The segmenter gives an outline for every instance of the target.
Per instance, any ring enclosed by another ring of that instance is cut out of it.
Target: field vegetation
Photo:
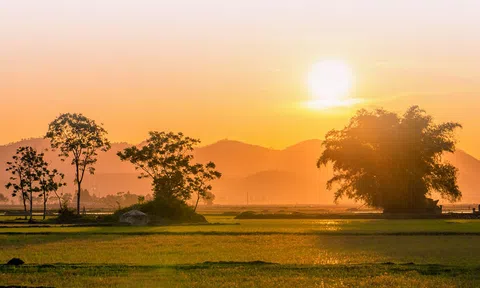
[[[237,286],[288,287],[294,285],[326,287],[408,287],[472,287],[480,284],[480,248],[477,244],[480,240],[480,221],[474,220],[238,220],[231,216],[218,215],[205,217],[212,224],[133,227],[82,227],[57,225],[24,227],[4,224],[0,230],[0,261],[4,263],[13,257],[19,257],[27,263],[20,267],[0,266],[2,282],[11,285],[38,285],[62,287],[107,286],[134,287],[142,286],[185,287]]]

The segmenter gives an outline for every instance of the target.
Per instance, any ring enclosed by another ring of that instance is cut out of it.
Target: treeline
[[[139,178],[151,178],[153,197],[148,197],[127,193],[120,192],[115,195],[108,195],[104,197],[96,197],[81,188],[86,173],[94,174],[98,153],[105,152],[112,148],[107,137],[107,131],[101,125],[81,114],[71,113],[62,114],[51,122],[46,133],[45,138],[50,140],[52,150],[58,152],[58,156],[63,161],[69,161],[75,172],[73,182],[77,189],[76,195],[63,194],[58,190],[69,182],[65,179],[65,175],[50,165],[44,157],[44,153],[29,146],[18,147],[11,161],[7,162],[6,172],[11,174],[9,180],[5,187],[11,191],[13,197],[19,197],[24,209],[25,215],[29,214],[32,222],[32,215],[33,203],[41,199],[43,206],[43,214],[44,220],[49,199],[56,198],[61,213],[73,214],[69,210],[68,203],[72,200],[76,207],[76,214],[80,215],[82,201],[105,204],[119,209],[124,205],[143,204],[157,199],[156,206],[148,205],[154,212],[158,212],[155,207],[165,207],[165,203],[177,203],[169,208],[183,210],[187,205],[187,201],[193,200],[194,204],[193,213],[201,199],[208,202],[212,202],[215,196],[211,193],[212,187],[207,183],[221,177],[220,172],[216,171],[214,162],[210,162],[206,164],[194,163],[192,153],[195,145],[201,142],[197,139],[187,137],[181,133],[163,132],[150,132],[150,138],[146,139],[147,144],[140,148],[133,146],[117,153],[120,159],[132,163],[140,173]]]
[[[458,169],[443,159],[442,154],[454,152],[456,141],[454,132],[462,126],[455,122],[435,123],[433,118],[417,106],[412,106],[402,115],[382,109],[372,110],[359,110],[342,130],[332,130],[327,133],[323,145],[324,149],[317,163],[318,168],[332,162],[334,175],[327,182],[327,189],[335,189],[335,201],[343,197],[362,202],[371,207],[382,208],[389,213],[441,213],[441,208],[433,197],[434,193],[452,202],[458,201],[462,195],[457,183]],[[141,147],[132,146],[116,153],[120,160],[131,163],[140,174],[139,178],[151,179],[152,195],[151,202],[131,193],[112,195],[95,199],[121,208],[122,203],[138,203],[134,208],[161,218],[180,219],[197,219],[196,209],[200,200],[211,202],[214,198],[210,182],[222,176],[212,161],[205,164],[193,162],[193,147],[201,142],[180,133],[152,131]],[[95,197],[81,194],[81,185],[86,173],[94,174],[98,153],[105,152],[111,148],[104,127],[81,114],[67,114],[61,115],[49,124],[45,138],[50,139],[51,147],[63,161],[69,161],[75,171],[73,183],[78,189],[73,201],[76,205],[76,215],[80,214],[82,197]],[[29,206],[30,221],[34,197],[41,199],[45,211],[49,198],[57,198],[60,210],[67,209],[67,197],[57,191],[71,181],[66,181],[64,174],[53,167],[44,159],[44,154],[28,146],[18,148],[11,161],[7,163],[7,172],[11,174],[10,181],[6,186],[14,196],[20,197],[26,213]]]
[[[92,194],[86,189],[82,189],[81,193],[82,205],[83,208],[101,208],[118,209],[136,204],[141,204],[147,201],[151,201],[153,198],[151,194],[145,195],[134,194],[129,191],[125,192],[119,192],[100,197],[94,194]],[[54,209],[65,207],[76,206],[77,202],[72,193],[60,193],[58,199],[55,195],[50,195],[49,202],[47,209],[52,209],[53,202],[58,201],[57,207]],[[8,204],[9,202],[13,205],[15,205],[14,198],[10,199],[0,192],[0,204]],[[33,205],[36,206],[43,204],[43,199],[40,197],[33,197]],[[18,203],[22,204],[22,199],[17,197]]]
[[[124,207],[129,206],[136,204],[141,204],[147,201],[150,201],[154,198],[149,194],[145,196],[128,192],[119,192],[113,195],[111,194],[101,197],[99,197],[94,194],[90,194],[88,190],[82,189],[81,193],[81,197],[83,205],[89,207],[109,208],[114,209],[120,209]],[[76,205],[76,201],[73,201],[72,204]]]

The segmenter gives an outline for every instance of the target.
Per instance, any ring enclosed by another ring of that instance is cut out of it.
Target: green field
[[[17,285],[69,287],[101,286],[140,287],[144,286],[163,287],[193,286],[210,287],[214,286],[233,287],[255,286],[266,287],[316,286],[321,287],[480,287],[480,221],[475,220],[238,220],[224,216],[209,216],[208,220],[215,225],[192,225],[160,227],[23,227],[3,225],[0,229],[0,262],[4,263],[13,257],[19,257],[28,264],[20,267],[0,266],[0,284]]]

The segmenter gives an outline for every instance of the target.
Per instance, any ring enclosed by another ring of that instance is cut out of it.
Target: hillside
[[[331,166],[316,169],[316,161],[322,150],[321,140],[307,140],[281,150],[277,150],[230,140],[222,140],[213,144],[197,148],[194,153],[196,159],[200,162],[212,161],[216,163],[219,171],[223,172],[223,178],[213,183],[217,204],[246,204],[248,195],[249,203],[268,204],[331,204],[333,200],[332,193],[325,190],[325,183],[332,173]],[[150,182],[146,179],[139,180],[132,165],[119,160],[116,153],[130,145],[126,143],[114,143],[111,150],[106,153],[101,153],[96,167],[96,174],[92,176],[87,176],[84,182],[84,187],[98,196],[128,191],[139,194],[150,194]],[[459,150],[454,154],[445,158],[460,169],[459,184],[464,196],[461,202],[480,202],[477,180],[480,175],[480,161],[463,151]],[[67,178],[73,181],[73,167],[67,162],[60,161],[55,152],[49,150],[49,143],[43,139],[29,139],[0,147],[0,171],[5,171],[5,164],[15,152],[17,147],[25,145],[32,146],[39,150],[44,150],[48,149],[45,153],[52,166],[57,168],[66,174]],[[8,180],[9,174],[1,172],[0,177],[0,183],[4,184]],[[73,184],[64,188],[66,192],[74,192]]]

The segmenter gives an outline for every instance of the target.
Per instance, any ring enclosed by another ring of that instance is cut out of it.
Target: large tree
[[[193,163],[193,154],[194,146],[201,141],[188,137],[181,133],[163,132],[150,132],[150,137],[141,148],[134,146],[125,149],[117,154],[121,160],[131,162],[140,173],[140,178],[151,178],[155,198],[167,200],[173,198],[184,201],[191,199],[193,193],[197,193],[198,197],[206,197],[207,193],[211,191],[212,187],[207,182],[221,177],[221,173],[215,170],[215,165],[212,161],[206,164]]]
[[[67,113],[61,115],[49,124],[48,131],[45,137],[51,140],[51,147],[60,151],[59,156],[64,160],[71,156],[71,164],[75,166],[75,182],[77,185],[77,214],[80,214],[80,194],[82,181],[87,170],[90,174],[94,174],[95,170],[94,165],[97,161],[98,151],[108,151],[111,147],[110,143],[106,137],[107,133],[103,126],[98,124],[93,120],[88,118],[81,114],[73,113]]]
[[[454,131],[462,126],[458,123],[450,122],[435,124],[432,117],[417,106],[413,106],[401,115],[381,109],[372,111],[362,110],[358,111],[343,130],[333,130],[327,133],[323,145],[325,149],[317,162],[317,167],[332,162],[334,175],[327,183],[327,189],[337,188],[335,195],[335,201],[345,196],[363,202],[372,207],[383,208],[385,212],[425,211],[437,203],[430,198],[433,192],[438,192],[441,197],[453,202],[461,199],[461,193],[457,184],[457,169],[451,164],[444,161],[441,156],[447,152],[453,153],[455,149],[455,138]]]

